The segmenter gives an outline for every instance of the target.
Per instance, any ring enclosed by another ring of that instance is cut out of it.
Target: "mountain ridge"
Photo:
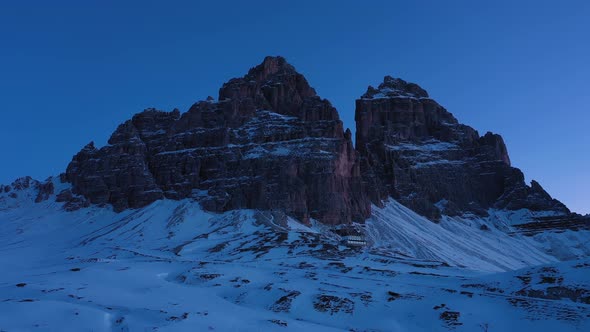
[[[161,198],[180,199],[190,197],[201,202],[206,209],[219,212],[243,208],[277,209],[306,222],[313,218],[328,224],[346,224],[365,221],[370,214],[370,203],[378,205],[390,196],[435,222],[445,215],[473,214],[485,216],[489,207],[516,210],[523,208],[567,215],[571,212],[560,202],[554,199],[534,180],[528,187],[520,170],[511,167],[507,149],[501,136],[489,132],[482,136],[474,129],[461,123],[427,94],[419,85],[389,76],[376,88],[370,86],[356,102],[356,147],[353,147],[351,130],[344,128],[337,111],[328,100],[321,98],[300,73],[281,56],[265,58],[262,63],[250,69],[245,76],[228,80],[219,90],[218,101],[211,98],[196,103],[183,113],[176,109],[168,113],[150,107],[119,126],[111,136],[108,145],[97,149],[91,142],[74,156],[61,179],[73,185],[71,190],[59,194],[61,200],[70,201],[69,209],[95,204],[111,204],[117,211],[141,207]]]
[[[351,130],[344,130],[336,109],[316,95],[303,78],[272,57],[255,71],[222,87],[221,102],[211,98],[194,104],[187,112],[148,109],[120,125],[103,148],[88,144],[74,157],[65,173],[41,182],[26,176],[0,188],[0,263],[5,269],[0,278],[0,330],[65,329],[110,331],[156,330],[333,331],[472,331],[492,329],[506,331],[576,331],[590,326],[589,245],[590,219],[562,209],[536,181],[526,186],[521,172],[512,168],[502,138],[492,133],[482,135],[460,123],[418,87],[392,78],[383,80],[395,89],[407,87],[408,93],[373,90],[357,101],[361,134],[358,149],[353,146]],[[363,246],[351,246],[344,234],[355,234]],[[487,169],[495,180],[489,188],[480,169]]]

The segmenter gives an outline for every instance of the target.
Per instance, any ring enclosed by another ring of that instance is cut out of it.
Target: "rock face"
[[[166,112],[148,109],[118,127],[109,140],[109,145],[97,150],[91,142],[77,154],[67,168],[65,180],[72,183],[73,193],[85,196],[94,204],[112,204],[116,210],[141,207],[161,198],[179,199],[190,198],[199,199],[205,208],[215,211],[248,208],[285,211],[289,215],[304,221],[314,218],[328,224],[337,224],[363,220],[370,215],[370,202],[366,196],[360,172],[359,157],[352,144],[350,130],[344,131],[337,112],[328,101],[320,98],[304,77],[281,57],[266,57],[262,64],[251,69],[245,77],[233,79],[223,85],[219,92],[219,101],[215,102],[212,97],[195,104],[183,115],[177,110]]]
[[[501,136],[488,132],[482,137],[473,128],[459,123],[456,118],[428,96],[427,92],[415,84],[387,76],[377,89],[369,87],[366,93],[356,101],[356,146],[362,158],[361,169],[372,201],[378,204],[390,195],[405,205],[428,218],[436,220],[443,214],[454,215],[468,212],[483,215],[491,207],[514,210],[526,208],[536,211],[549,210],[566,214],[570,211],[558,201],[553,199],[535,181],[528,187],[524,182],[524,176],[520,170],[511,167],[507,149]]]

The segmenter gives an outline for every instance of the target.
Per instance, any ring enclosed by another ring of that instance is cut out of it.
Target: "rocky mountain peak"
[[[400,78],[395,78],[388,75],[384,77],[383,83],[379,84],[377,89],[371,86],[369,86],[366,93],[360,97],[369,99],[378,98],[400,97],[421,98],[428,98],[429,96],[426,90],[423,89],[418,85],[414,83],[409,83]]]
[[[260,82],[265,82],[270,80],[274,77],[278,77],[286,75],[295,75],[300,74],[296,71],[295,67],[288,63],[284,57],[280,56],[268,56],[264,58],[262,63],[250,69],[247,74],[246,77],[254,80]]]
[[[219,102],[234,100],[248,101],[252,103],[256,109],[271,109],[277,113],[291,116],[295,116],[304,120],[339,120],[338,114],[328,101],[317,96],[316,92],[309,84],[305,77],[299,73],[282,57],[266,57],[262,63],[250,69],[246,75],[240,78],[231,79],[222,86],[219,92]]]

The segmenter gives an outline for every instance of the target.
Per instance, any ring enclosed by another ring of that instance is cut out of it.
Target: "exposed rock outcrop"
[[[14,201],[7,203],[7,198],[14,200],[20,198],[29,199],[37,203],[45,201],[51,198],[54,193],[54,189],[53,178],[51,177],[42,182],[36,180],[29,176],[25,176],[17,179],[9,185],[0,185],[0,209],[12,206],[18,206],[18,202]],[[8,194],[5,197],[4,194]]]
[[[39,183],[38,181],[29,176],[26,176],[18,178],[14,181],[13,181],[10,187],[18,191],[27,189]]]
[[[37,184],[36,187],[38,193],[35,199],[36,204],[37,203],[48,200],[51,195],[53,195],[54,191],[54,185],[51,179],[51,178],[46,181],[46,182]]]
[[[112,204],[116,210],[141,207],[161,198],[181,199],[191,197],[200,200],[205,208],[216,212],[242,208],[277,209],[304,221],[312,217],[330,225],[364,220],[370,213],[370,203],[364,194],[357,154],[352,144],[350,130],[344,131],[337,112],[328,101],[320,98],[302,75],[281,57],[266,57],[262,64],[251,69],[246,76],[230,80],[219,90],[219,102],[209,99],[195,104],[183,115],[177,110],[166,113],[149,108],[118,127],[109,140],[109,145],[97,150],[92,143],[82,149],[68,166],[65,179],[73,184],[73,193],[85,196],[94,204]]]
[[[85,197],[80,195],[76,195],[72,193],[70,189],[65,189],[56,195],[56,202],[60,203],[64,201],[63,209],[66,211],[74,211],[78,210],[82,208],[89,207],[91,204],[89,200]]]
[[[443,214],[453,215],[469,212],[484,216],[487,209],[492,207],[514,210],[525,208],[533,210],[550,210],[565,214],[570,212],[565,206],[548,195],[536,181],[527,187],[521,170],[511,167],[507,149],[501,136],[488,132],[482,137],[473,128],[459,123],[455,117],[431,98],[425,90],[412,83],[387,76],[377,89],[371,87],[356,103],[356,146],[362,157],[362,172],[370,192],[371,199],[378,204],[388,196],[392,196],[408,207],[429,218],[436,220]]]

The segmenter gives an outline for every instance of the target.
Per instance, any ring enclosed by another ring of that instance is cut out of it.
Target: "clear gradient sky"
[[[577,212],[590,214],[590,1],[303,1],[133,1],[15,1],[0,1],[0,183],[9,183],[17,177],[27,175],[41,179],[63,172],[72,156],[89,141],[103,145],[117,125],[147,107],[187,110],[192,103],[217,93],[222,83],[232,77],[241,76],[268,55],[282,55],[305,75],[321,96],[330,100],[337,107],[346,126],[354,130],[354,102],[370,85],[377,85],[387,74],[418,83],[461,121],[484,133],[490,131],[500,133],[506,141],[513,164],[524,171],[528,180],[537,179],[548,192]]]

